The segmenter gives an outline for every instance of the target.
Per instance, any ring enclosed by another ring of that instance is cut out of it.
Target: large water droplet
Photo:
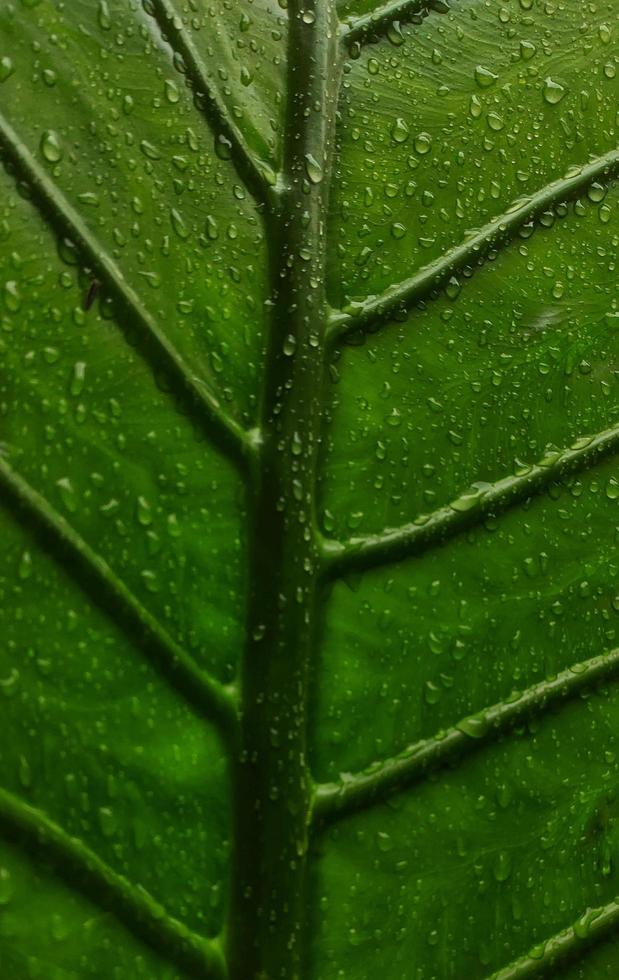
[[[40,145],[41,152],[46,161],[52,163],[57,163],[62,159],[63,150],[58,136],[52,129],[44,132],[41,138]]]
[[[405,143],[409,137],[410,133],[409,127],[404,119],[400,117],[398,117],[393,124],[391,130],[391,136],[394,141],[398,143]]]
[[[544,82],[543,93],[544,100],[551,105],[556,105],[563,99],[566,93],[564,86],[554,80],[550,77],[547,77]]]
[[[476,83],[482,88],[488,88],[495,84],[498,78],[498,76],[489,69],[479,64],[475,69],[475,73],[474,74]]]
[[[320,183],[323,177],[323,171],[321,165],[312,154],[306,154],[305,159],[305,167],[308,178],[314,184]]]

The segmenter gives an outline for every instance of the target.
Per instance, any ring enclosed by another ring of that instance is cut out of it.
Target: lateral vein
[[[382,294],[350,303],[349,307],[332,313],[328,331],[329,339],[333,344],[351,332],[368,330],[390,318],[393,314],[407,310],[429,297],[433,292],[446,283],[453,274],[472,263],[479,264],[491,248],[507,244],[518,230],[548,208],[576,197],[596,180],[609,180],[619,174],[619,148],[590,162],[564,177],[550,183],[529,198],[518,200],[503,214],[489,222],[458,245],[402,282],[390,286]]]
[[[614,426],[593,436],[580,438],[569,447],[562,450],[548,450],[540,463],[529,466],[520,474],[508,476],[494,483],[477,483],[457,499],[427,515],[421,515],[414,522],[376,534],[351,538],[344,542],[323,538],[322,551],[326,575],[332,578],[340,577],[349,571],[362,570],[399,561],[418,555],[451,539],[457,534],[481,524],[487,516],[500,513],[526,499],[540,494],[550,483],[570,474],[590,468],[606,457],[619,451],[619,426]]]
[[[207,122],[216,135],[221,135],[228,141],[231,158],[241,179],[259,204],[266,203],[270,187],[275,183],[275,175],[269,166],[262,162],[252,153],[241,131],[230,115],[215,86],[209,78],[207,67],[170,0],[151,0],[153,15],[161,32],[173,48],[182,58]]]
[[[192,371],[181,355],[161,330],[150,313],[144,308],[137,294],[125,280],[118,266],[104,250],[86,224],[50,178],[5,118],[0,113],[0,151],[11,164],[20,178],[25,180],[32,192],[34,202],[53,229],[65,235],[75,243],[105,284],[111,295],[129,315],[132,322],[139,330],[143,354],[153,370],[159,367],[164,369],[192,410],[196,411],[208,434],[226,454],[242,466],[253,451],[253,443],[249,434],[222,409],[220,401]]]
[[[569,963],[578,960],[596,945],[611,937],[619,926],[619,901],[613,900],[606,905],[586,910],[575,923],[537,944],[533,950],[492,974],[487,980],[535,980],[555,974]]]
[[[390,0],[368,14],[346,20],[343,25],[342,36],[345,43],[358,43],[362,44],[380,36],[395,22],[409,19],[416,16],[424,17],[434,10],[439,13],[446,13],[449,9],[446,0]]]
[[[129,637],[133,643],[141,648],[146,658],[161,675],[198,714],[216,723],[225,735],[232,735],[236,722],[235,701],[228,689],[199,668],[197,664],[140,602],[106,562],[51,505],[48,501],[32,487],[0,455],[0,494],[29,530],[34,529],[44,547],[89,596]]]
[[[453,760],[471,754],[530,716],[544,713],[558,702],[571,700],[597,683],[615,679],[619,671],[619,648],[571,666],[551,679],[542,681],[460,721],[457,725],[431,738],[422,740],[410,746],[397,756],[376,763],[359,773],[343,775],[339,782],[317,785],[315,793],[313,814],[314,822],[320,824],[331,823],[355,811],[385,802],[394,794],[426,778],[429,774]]]
[[[170,961],[183,968],[190,976],[204,980],[223,980],[226,973],[218,940],[209,940],[194,933],[186,926],[166,913],[165,908],[146,891],[115,871],[81,840],[70,835],[40,810],[26,803],[2,787],[0,791],[0,836],[26,847],[29,855],[34,851],[51,861],[56,872],[68,886],[82,894],[99,907],[114,916],[132,934]]]

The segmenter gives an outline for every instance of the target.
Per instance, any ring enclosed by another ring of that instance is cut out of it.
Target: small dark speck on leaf
[[[84,311],[90,310],[101,288],[102,284],[98,279],[93,279],[91,282],[84,299],[83,305]]]

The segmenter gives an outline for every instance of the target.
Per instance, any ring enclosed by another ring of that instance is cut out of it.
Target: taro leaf
[[[187,977],[221,980],[513,980],[542,976],[593,979],[617,976],[619,804],[617,667],[619,444],[617,329],[618,15],[616,0],[452,0],[345,0],[4,0],[0,5],[0,496],[3,550],[0,583],[0,975],[9,980],[160,980]]]

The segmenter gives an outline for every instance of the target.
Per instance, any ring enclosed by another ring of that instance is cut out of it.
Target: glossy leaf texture
[[[238,0],[8,0],[0,5],[0,712],[0,975],[17,980],[170,980],[184,976],[218,980],[516,980],[543,976],[600,980],[619,971],[619,697],[618,331],[619,13],[615,0],[430,0]]]

